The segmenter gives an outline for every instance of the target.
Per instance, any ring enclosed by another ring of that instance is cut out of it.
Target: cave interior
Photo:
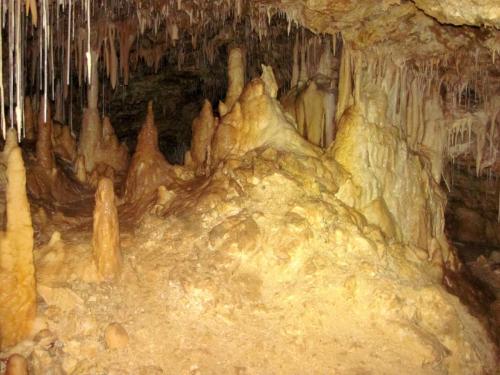
[[[0,375],[301,374],[498,374],[500,329],[500,3],[496,0],[30,0],[7,0],[0,2],[0,127]]]

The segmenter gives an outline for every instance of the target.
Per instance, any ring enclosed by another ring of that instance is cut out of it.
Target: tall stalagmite
[[[29,334],[36,314],[36,292],[33,257],[33,230],[29,204],[26,191],[26,174],[20,147],[13,147],[7,157],[7,185],[6,190],[7,210],[7,218],[6,233],[0,233],[0,348],[14,345]],[[7,135],[11,138],[16,139],[15,131],[11,130]]]
[[[95,197],[95,206],[93,220],[93,256],[99,275],[105,280],[114,280],[119,276],[122,266],[122,258],[120,248],[118,213],[115,203],[115,198],[113,186],[113,182],[107,178],[103,178],[99,181]]]
[[[229,54],[228,61],[228,86],[225,101],[219,105],[219,111],[221,116],[225,115],[229,111],[230,111],[234,104],[242,93],[245,83],[246,66],[245,59],[245,51],[241,48],[232,48]]]
[[[217,121],[213,114],[211,105],[209,101],[205,100],[201,111],[198,117],[193,120],[192,129],[191,157],[196,169],[196,174],[205,174],[206,170],[210,168],[209,161],[210,161],[211,143]]]
[[[156,189],[163,184],[167,186],[172,183],[172,179],[170,171],[171,167],[159,149],[158,140],[158,131],[154,122],[153,104],[151,100],[148,104],[146,119],[143,126],[138,136],[136,150],[131,160],[125,183],[125,200],[130,202],[149,197],[152,193],[156,193]]]

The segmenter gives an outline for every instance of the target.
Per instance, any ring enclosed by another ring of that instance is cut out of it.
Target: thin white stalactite
[[[48,69],[47,71],[48,66],[47,62],[48,58],[48,42],[47,7],[47,0],[43,0],[43,18],[44,40],[44,97],[44,106],[43,110],[44,116],[44,123],[48,122],[47,121],[48,103],[47,104],[48,98]]]
[[[20,142],[22,137],[23,123],[23,109],[22,104],[23,104],[21,87],[22,88],[21,49],[22,51],[21,40],[21,0],[16,0],[17,6],[15,7],[16,17],[16,24],[15,45],[16,67],[16,106],[15,110],[17,130],[18,140]]]
[[[14,126],[14,72],[14,36],[14,0],[10,0],[8,8],[9,21],[9,109],[10,127]]]
[[[50,70],[51,76],[50,74],[51,80],[51,97],[54,102],[55,98],[55,86],[54,53],[54,38],[53,29],[51,21],[51,17],[50,6],[49,7],[49,20],[48,24],[49,30],[48,36],[49,34],[49,44],[50,48],[49,50],[50,56],[49,54],[50,62]]]
[[[91,85],[92,79],[91,73],[92,67],[91,56],[90,35],[90,0],[87,0],[87,51],[86,55],[87,59],[87,69],[88,67],[87,73],[88,81],[88,85]]]
[[[5,140],[6,137],[6,130],[5,107],[4,93],[3,74],[3,36],[2,38],[3,30],[3,25],[1,25],[0,30],[0,103],[1,107],[0,112],[0,118],[2,131],[2,135]],[[3,17],[3,1],[0,1],[0,16]]]
[[[70,73],[71,51],[71,31],[72,9],[72,0],[69,0],[68,9],[68,20],[67,41],[67,62],[66,81],[66,85],[69,85],[70,81]]]

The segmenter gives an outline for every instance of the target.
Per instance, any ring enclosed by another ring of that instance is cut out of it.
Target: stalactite
[[[88,104],[88,108],[92,110],[97,110],[98,106],[99,92],[99,83],[98,66],[99,54],[98,50],[94,50],[88,53],[87,57],[91,61],[89,63],[92,69],[90,76],[89,74],[90,79],[88,82],[88,92],[87,96]]]
[[[344,45],[342,51],[340,69],[339,76],[338,93],[338,97],[336,113],[335,118],[338,123],[340,119],[345,110],[351,105],[353,99],[352,96],[352,80],[351,59],[351,55],[349,49]]]
[[[292,73],[291,86],[292,88],[297,86],[299,79],[299,33],[297,32],[295,37],[295,41],[293,49],[293,64]]]
[[[301,86],[306,83],[309,77],[308,76],[306,58],[306,42],[307,44],[303,31],[301,36],[300,53],[300,66],[298,82],[298,86]]]
[[[25,133],[26,139],[31,141],[35,139],[35,131],[36,131],[34,119],[34,114],[31,99],[31,97],[27,96],[24,101],[24,107],[25,129]]]
[[[136,39],[136,34],[137,32],[135,23],[133,23],[130,21],[124,21],[118,25],[119,33],[120,57],[120,72],[124,79],[124,84],[128,86],[130,69],[129,63],[130,51],[133,44]]]
[[[7,126],[5,116],[5,102],[3,72],[3,21],[2,23],[4,9],[3,6],[3,0],[0,4],[0,78],[1,76],[0,83],[0,123],[2,130],[2,135],[5,140],[6,136]]]
[[[114,89],[116,88],[118,73],[118,60],[116,52],[115,43],[117,30],[114,24],[110,24],[108,27],[108,37],[109,55],[109,59],[110,79],[112,88]]]
[[[36,0],[25,0],[25,12],[27,16],[29,12],[30,14],[31,12],[32,22],[33,26],[37,27],[38,23],[38,15],[37,4]]]
[[[42,110],[45,101],[44,96],[40,98],[40,107],[38,123],[38,132],[37,137],[36,150],[37,164],[50,173],[54,165],[54,159],[52,151],[52,124],[50,106],[51,105],[47,105],[46,111]]]

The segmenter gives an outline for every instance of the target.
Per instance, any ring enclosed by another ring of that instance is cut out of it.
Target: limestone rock
[[[81,297],[71,290],[67,288],[53,288],[43,285],[37,285],[37,291],[39,295],[40,295],[47,305],[51,306],[55,306],[59,308],[63,311],[68,312],[73,310],[77,308],[81,308],[84,303]]]
[[[111,323],[106,327],[104,335],[105,342],[108,349],[121,349],[127,347],[129,343],[129,337],[127,332],[121,324],[117,323]]]
[[[100,275],[104,280],[112,280],[117,278],[121,272],[122,264],[122,258],[120,248],[119,228],[118,215],[115,203],[115,197],[113,187],[113,183],[110,179],[104,178],[99,181],[95,197],[96,206],[94,210],[93,229],[93,237],[92,239],[94,260]]]
[[[415,4],[426,13],[435,18],[442,23],[457,25],[486,25],[500,28],[500,10],[497,3],[493,0],[478,2],[469,0],[458,2],[455,0],[441,0],[437,1],[421,0],[416,0]]]

